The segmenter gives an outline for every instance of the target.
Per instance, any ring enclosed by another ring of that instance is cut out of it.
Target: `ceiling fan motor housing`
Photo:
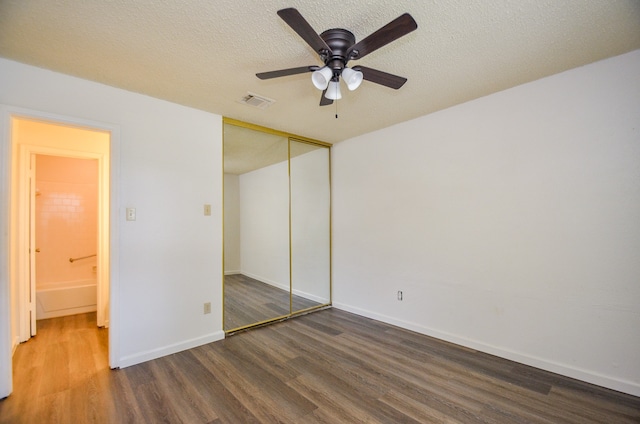
[[[355,44],[355,35],[346,29],[336,28],[327,30],[320,34],[320,36],[331,50],[331,52],[320,52],[326,65],[334,71],[334,75],[339,76],[349,59],[347,56],[348,49]]]

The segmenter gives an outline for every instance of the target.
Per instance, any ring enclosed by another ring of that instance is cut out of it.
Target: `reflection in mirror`
[[[292,291],[294,295],[293,312],[324,304],[329,304],[331,299],[330,266],[330,177],[329,148],[292,140],[290,142],[291,239],[291,269]]]
[[[224,129],[224,330],[227,331],[290,315],[289,213],[288,141],[285,137],[225,123]]]

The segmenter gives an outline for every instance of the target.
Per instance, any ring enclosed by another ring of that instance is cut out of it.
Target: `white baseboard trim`
[[[241,271],[239,270],[229,270],[224,272],[224,275],[234,275],[241,274]]]
[[[12,353],[11,351],[12,356],[12,358],[16,351],[18,346],[20,343],[19,336],[18,338],[17,336],[13,338],[12,345]]]
[[[600,386],[636,396],[640,396],[640,384],[630,381],[604,375],[595,372],[577,368],[533,356],[486,344],[479,341],[462,337],[449,333],[440,331],[414,323],[398,319],[371,311],[338,302],[333,302],[333,307],[342,310],[390,324],[422,334],[462,346],[551,372]]]
[[[45,311],[39,307],[36,313],[36,320],[46,319],[79,314],[93,312],[97,312],[97,304],[92,305],[84,306],[51,311]]]
[[[179,352],[224,339],[225,335],[224,331],[219,331],[204,336],[188,340],[162,347],[121,357],[119,361],[119,367],[123,368]]]
[[[289,291],[289,284],[282,284],[278,282],[265,278],[261,276],[246,272],[243,271],[239,273],[241,274],[259,281],[273,286],[286,291]]]
[[[316,295],[298,290],[294,289],[292,294],[321,304],[325,304],[330,303],[329,299],[320,297]]]

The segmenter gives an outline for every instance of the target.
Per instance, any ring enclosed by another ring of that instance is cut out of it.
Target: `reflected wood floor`
[[[41,321],[38,337],[18,347],[14,360],[15,393],[0,403],[0,423],[393,423],[640,423],[640,398],[612,391],[498,358],[335,309],[328,309],[235,335],[221,341],[120,370],[109,370],[106,366],[106,331],[95,328],[95,314]]]
[[[224,330],[229,330],[279,317],[288,315],[290,301],[289,292],[241,274],[234,274],[224,276],[224,303],[225,317]],[[293,312],[297,311],[319,305],[319,303],[293,294],[292,299]]]

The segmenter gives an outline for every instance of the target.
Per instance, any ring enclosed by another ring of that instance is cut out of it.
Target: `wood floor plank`
[[[69,355],[69,341],[63,341],[59,343],[52,343],[46,348],[45,359],[38,392],[39,397],[57,393],[69,389],[69,362],[65,360]],[[56,364],[56,366],[50,366],[46,364]]]
[[[65,390],[52,393],[40,396],[36,399],[37,404],[33,422],[56,424],[64,424],[69,422],[69,412],[71,405],[69,391]]]
[[[431,423],[433,422],[451,424],[460,424],[464,422],[456,419],[442,412],[438,409],[431,408],[423,403],[417,401],[398,392],[391,391],[382,397],[381,396],[380,401],[390,406],[403,411],[417,421],[423,423]]]
[[[104,393],[101,390],[98,374],[94,374],[85,376],[84,381],[75,383],[69,391],[70,401],[68,414],[72,419],[73,422],[78,422],[101,423],[106,422],[102,415],[104,410],[108,410],[109,406],[106,402]]]
[[[152,362],[151,365],[152,372],[158,376],[157,381],[162,391],[175,407],[181,420],[187,422],[208,423],[218,419],[214,409],[200,393],[195,388],[180,370],[180,364],[176,363],[172,355]]]
[[[279,349],[275,353],[269,344],[259,342],[252,338],[250,333],[247,337],[237,338],[234,339],[234,345],[227,344],[231,353],[236,352],[236,358],[242,358],[252,366],[256,366],[274,376],[281,382],[287,382],[299,376],[299,372],[288,366],[287,357],[281,354]]]
[[[183,372],[187,375],[189,380],[206,398],[215,403],[215,410],[221,421],[227,423],[239,422],[246,423],[259,423],[258,419],[240,399],[231,391],[236,388],[232,369],[220,368],[213,351],[217,350],[208,346],[204,346],[179,354]]]
[[[386,376],[381,382],[393,391],[402,393],[407,392],[414,396],[424,391],[424,395],[430,395],[432,386],[438,387],[438,397],[448,400],[448,405],[463,405],[466,410],[477,413],[484,407],[483,402],[477,400],[477,394],[464,389],[468,386],[473,386],[476,382],[472,374],[458,375],[457,370],[445,364],[432,364],[430,359],[425,361],[407,360],[407,357],[397,353],[392,353],[387,349],[364,342],[357,336],[350,337],[348,334],[341,338],[340,345],[367,361],[376,364],[380,369],[380,375]],[[381,356],[385,360],[380,360]]]
[[[308,353],[293,360],[289,361],[289,365],[295,368],[304,375],[308,375],[312,374],[317,377],[321,377],[326,380],[333,388],[345,391],[348,396],[352,391],[357,393],[361,398],[372,399],[376,399],[388,391],[389,389],[383,385],[379,385],[374,375],[374,371],[369,368],[358,368],[361,363],[355,359],[349,363],[343,363],[341,359],[332,357],[330,354],[320,353],[310,356]]]
[[[414,395],[431,386],[439,387],[438,397],[448,400],[443,408],[455,407],[455,405],[465,405],[465,409],[474,409],[477,414],[497,417],[487,405],[500,405],[506,412],[513,413],[514,408],[521,412],[522,420],[536,422],[532,417],[537,416],[539,422],[571,422],[566,414],[554,415],[548,412],[547,396],[532,392],[526,388],[506,382],[504,378],[489,377],[484,371],[478,371],[460,364],[459,360],[450,361],[449,357],[439,358],[431,355],[425,356],[420,363],[406,358],[421,358],[415,351],[410,356],[400,348],[388,347],[384,351],[376,351],[369,341],[365,340],[359,335],[346,335],[351,339],[342,343],[353,351],[376,362],[376,356],[385,356],[388,360],[385,365],[386,372],[397,376],[399,382],[411,382],[417,386],[413,388],[406,385],[397,388],[398,390],[409,391]],[[469,355],[474,352],[462,350]],[[506,420],[508,416],[503,416],[501,420]],[[532,416],[525,420],[524,416]]]
[[[347,423],[370,422],[377,422],[358,404],[346,403],[343,399],[326,380],[316,378],[312,375],[302,375],[288,382],[289,386],[313,401],[319,407],[304,417],[302,422],[333,423],[343,422]]]
[[[229,340],[219,349],[207,350],[203,352],[207,359],[214,365],[216,370],[222,370],[218,374],[221,382],[226,386],[240,403],[245,407],[261,422],[280,422],[281,418],[287,422],[295,422],[302,416],[316,408],[314,404],[290,388],[276,377],[252,363],[243,356],[241,351],[233,348],[235,341]],[[279,410],[279,414],[274,414],[274,409]]]
[[[336,409],[342,412],[336,422],[350,422],[345,418],[355,414],[354,422],[371,422],[382,423],[393,422],[412,423],[417,422],[402,412],[379,402],[377,393],[371,390],[367,390],[358,383],[349,381],[348,377],[344,378],[328,373],[326,369],[314,367],[311,362],[300,360],[295,362],[295,366],[304,367],[309,371],[296,379],[299,388],[304,387],[324,402],[324,413],[334,415]],[[332,398],[338,402],[338,407],[326,400]]]
[[[595,423],[608,421],[622,424],[627,423],[640,423],[640,410],[637,404],[628,404],[625,401],[617,402],[612,399],[603,400],[600,396],[593,396],[585,397],[580,395],[576,395],[576,392],[562,387],[554,387],[549,397],[555,405],[561,405],[563,410],[575,417],[579,417],[581,423]]]
[[[139,385],[138,384],[135,395],[137,400],[140,405],[140,409],[144,411],[145,420],[149,423],[164,423],[169,424],[183,422],[174,408],[175,403],[170,399],[159,389],[157,381],[149,381]]]
[[[136,396],[136,392],[131,384],[131,380],[127,374],[126,370],[112,370],[109,376],[109,390],[112,396],[113,400],[114,409],[106,411],[106,415],[112,423],[125,423],[129,424],[140,423],[145,423],[144,415]]]
[[[18,347],[14,359],[14,394],[0,402],[0,423],[195,423],[400,423],[507,423],[640,423],[640,398],[610,390],[499,358],[335,309],[328,309],[268,326],[240,333],[224,340],[119,370],[109,370],[107,364],[108,330],[95,328],[95,313],[38,322],[38,336]]]

